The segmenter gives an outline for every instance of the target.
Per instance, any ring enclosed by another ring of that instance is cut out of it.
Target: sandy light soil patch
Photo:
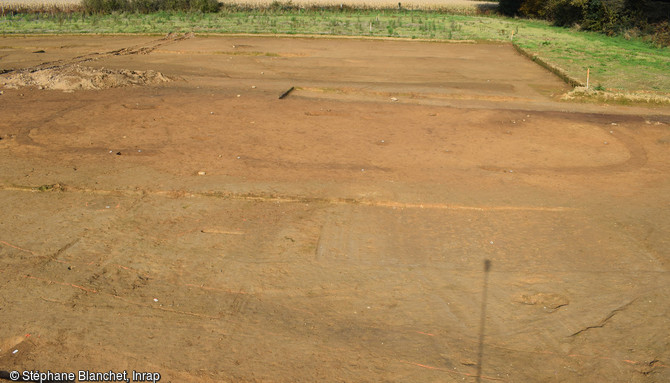
[[[670,262],[670,113],[669,109],[575,104],[559,101],[567,86],[507,45],[252,37],[97,37],[0,37],[3,76],[74,62],[94,70],[160,72],[174,81],[68,93],[34,87],[0,88],[0,355],[0,370],[159,372],[162,382],[437,382],[472,381],[533,382],[555,381],[660,382],[670,380]]]
[[[170,80],[159,72],[149,71],[115,70],[110,70],[102,68],[93,68],[76,65],[67,65],[67,66],[14,73],[4,76],[1,81],[7,89],[17,89],[21,87],[32,86],[42,89],[48,89],[68,91],[81,90],[96,90],[134,85],[157,85]]]

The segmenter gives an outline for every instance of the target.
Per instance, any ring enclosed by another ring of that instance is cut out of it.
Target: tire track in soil
[[[54,69],[61,69],[68,66],[76,65],[91,61],[95,61],[104,58],[115,56],[119,56],[139,54],[148,54],[162,46],[194,37],[194,33],[188,33],[181,35],[174,33],[170,33],[162,38],[148,43],[106,52],[97,52],[75,57],[68,60],[59,60],[40,64],[29,68],[19,69],[9,69],[4,71],[0,74],[6,74],[15,72],[22,73],[33,73],[41,70]]]

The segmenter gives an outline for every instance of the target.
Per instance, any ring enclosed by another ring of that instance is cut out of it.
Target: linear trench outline
[[[85,188],[56,184],[48,186],[46,191],[39,189],[44,187],[0,185],[0,190],[28,192],[69,192],[86,193],[96,195],[141,196],[151,195],[173,197],[181,196],[218,198],[224,200],[234,200],[281,203],[320,203],[334,205],[354,205],[391,208],[412,209],[453,210],[488,212],[505,211],[567,212],[580,210],[576,208],[560,206],[521,206],[507,205],[497,206],[483,205],[479,206],[432,202],[423,203],[382,200],[373,200],[349,198],[331,198],[283,195],[258,193],[237,193],[216,191],[198,192],[193,192],[181,190],[109,190]]]

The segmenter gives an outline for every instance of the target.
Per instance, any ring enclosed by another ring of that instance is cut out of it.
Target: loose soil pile
[[[36,87],[40,89],[47,89],[68,91],[81,90],[97,90],[136,85],[160,85],[171,80],[159,72],[151,71],[113,70],[102,68],[94,68],[77,65],[68,65],[66,66],[43,69],[21,71],[0,76],[0,80],[6,88],[11,89],[22,87]]]

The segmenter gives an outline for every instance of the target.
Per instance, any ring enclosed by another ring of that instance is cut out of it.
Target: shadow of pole
[[[486,311],[487,298],[488,280],[489,273],[491,266],[491,261],[487,259],[484,262],[484,276],[482,298],[481,313],[479,334],[478,355],[477,367],[476,382],[481,383],[484,342]]]

